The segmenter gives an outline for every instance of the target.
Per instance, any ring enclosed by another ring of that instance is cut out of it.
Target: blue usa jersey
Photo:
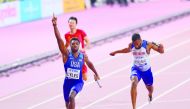
[[[79,81],[83,81],[82,76],[82,69],[84,62],[84,53],[83,55],[80,51],[78,56],[76,59],[70,51],[68,57],[68,58],[65,64],[64,65],[66,75],[65,78],[66,80]]]

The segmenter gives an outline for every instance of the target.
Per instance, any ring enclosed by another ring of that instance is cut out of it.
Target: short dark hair
[[[69,23],[69,20],[75,20],[77,25],[78,21],[76,17],[72,16],[71,16],[68,21]]]
[[[80,45],[80,40],[78,38],[74,37],[70,40],[70,45],[72,41],[78,41]]]
[[[134,33],[132,36],[132,40],[133,42],[139,39],[141,39],[141,37],[139,33]]]

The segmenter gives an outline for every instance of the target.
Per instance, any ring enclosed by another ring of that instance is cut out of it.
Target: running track
[[[190,28],[190,17],[187,17],[180,20],[167,24],[142,32],[143,38],[151,41],[154,40],[163,43],[165,46],[165,54],[161,55],[152,51],[151,59],[152,69],[154,73],[154,84],[155,88],[154,95],[154,101],[150,104],[147,103],[147,92],[141,80],[138,87],[138,95],[137,104],[138,109],[165,109],[163,108],[176,109],[182,108],[185,109],[189,109],[190,98],[190,94],[188,94],[188,90],[190,86],[190,75],[189,71],[190,55],[190,50],[189,46],[190,42]],[[108,54],[110,51],[122,48],[126,46],[126,43],[130,42],[130,37],[124,37],[126,38],[116,40],[111,43],[107,43],[89,50],[89,56],[95,64],[96,67],[101,76],[101,83],[103,86],[103,88],[98,88],[97,84],[93,82],[91,72],[89,72],[89,79],[86,84],[83,90],[77,98],[76,102],[77,104],[77,109],[122,109],[131,108],[130,95],[130,84],[129,75],[130,67],[132,56],[129,54],[122,55],[118,55],[114,57],[110,57]],[[40,83],[33,87],[13,94],[9,96],[2,97],[0,100],[0,105],[2,109],[10,109],[14,108],[23,109],[64,109],[64,103],[62,93],[63,74],[43,83]],[[56,65],[63,68],[64,67],[60,65],[62,60],[58,60],[44,65],[38,68],[33,68],[39,71],[42,68],[50,67],[57,68]],[[100,53],[99,55],[92,54],[96,51]],[[16,87],[15,83],[12,87]],[[36,74],[36,79],[38,78]]]
[[[142,32],[143,38],[152,41],[152,40],[162,42],[165,46],[165,54],[161,55],[154,52],[151,56],[152,69],[154,73],[155,80],[154,85],[155,85],[154,100],[152,104],[147,104],[147,92],[144,86],[141,81],[138,87],[138,100],[137,104],[139,109],[163,109],[167,108],[178,109],[180,108],[189,109],[190,97],[188,91],[190,84],[189,80],[190,74],[189,75],[188,65],[190,61],[189,51],[190,37],[189,38],[190,32],[190,17],[187,17],[180,20],[167,24]],[[95,62],[96,67],[100,74],[102,79],[100,84],[104,85],[102,89],[98,88],[97,84],[93,82],[91,72],[89,72],[89,79],[86,84],[82,93],[78,97],[76,101],[77,103],[77,109],[118,109],[122,109],[131,108],[130,95],[130,85],[129,76],[130,66],[132,59],[130,54],[120,55],[113,57],[111,57],[108,55],[110,51],[118,49],[125,47],[131,38],[127,37],[125,38],[116,40],[111,43],[107,43],[103,45],[99,46],[93,48],[88,51],[89,56],[92,61]],[[60,59],[53,62],[45,63],[39,67],[35,67],[27,70],[27,72],[19,72],[9,78],[1,78],[1,87],[0,94],[5,96],[0,98],[0,105],[1,109],[10,109],[14,108],[23,109],[64,109],[64,103],[62,93],[63,73],[63,69],[62,62]],[[41,77],[45,75],[47,80],[47,81],[36,83],[33,81],[42,81]],[[33,86],[27,84],[28,83],[37,84]],[[15,89],[21,90],[15,93]],[[27,86],[28,88],[23,89],[23,86]],[[101,54],[96,55],[97,51]],[[51,73],[55,73],[54,76],[51,75]],[[24,79],[21,77],[28,77]],[[19,75],[21,78],[18,79]]]

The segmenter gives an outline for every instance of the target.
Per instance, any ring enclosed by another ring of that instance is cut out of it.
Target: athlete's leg
[[[70,95],[71,86],[69,85],[67,81],[65,81],[63,85],[63,91],[64,97],[66,108],[67,109],[69,109],[69,93]]]
[[[153,85],[153,77],[152,73],[151,68],[150,69],[142,73],[142,78],[148,91],[149,102],[153,101],[152,100],[152,96],[154,88]]]
[[[69,109],[75,109],[75,98],[78,93],[82,90],[83,86],[84,83],[78,83],[72,87],[69,95]]]
[[[67,109],[69,109],[69,102],[65,102],[66,108]]]
[[[154,89],[153,85],[150,86],[146,85],[146,87],[149,93],[148,96],[149,98],[149,102],[153,101],[152,100],[153,89]]]
[[[133,67],[132,66],[131,73],[131,97],[132,105],[133,109],[136,109],[136,105],[137,93],[137,87],[139,80],[140,82],[141,77],[139,71]]]
[[[77,94],[77,92],[73,90],[72,90],[69,97],[69,108],[67,109],[75,109],[75,98]]]
[[[131,79],[131,98],[133,109],[136,109],[136,105],[137,91],[138,77],[136,76],[132,76]]]

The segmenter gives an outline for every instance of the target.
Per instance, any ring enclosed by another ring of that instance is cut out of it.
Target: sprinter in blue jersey
[[[80,52],[79,48],[80,44],[80,42],[78,38],[72,38],[70,41],[71,50],[66,49],[66,47],[63,40],[62,40],[59,32],[57,26],[57,18],[54,16],[53,15],[52,22],[54,28],[54,32],[58,43],[59,49],[61,52],[64,64],[65,72],[65,78],[63,87],[64,97],[67,109],[75,109],[75,96],[82,90],[84,83],[82,77],[82,68],[84,64],[84,63],[93,71],[95,75],[94,76],[95,81],[99,80],[100,79],[98,74],[93,64],[88,58],[86,54]]]
[[[111,56],[113,56],[118,53],[127,53],[132,52],[133,58],[134,56],[133,63],[131,70],[131,77],[130,75],[131,81],[131,98],[133,109],[136,109],[136,105],[137,91],[137,87],[138,83],[141,79],[142,78],[149,93],[148,92],[149,101],[152,101],[153,85],[153,77],[149,60],[148,55],[150,54],[150,50],[152,49],[160,53],[164,53],[164,48],[162,44],[157,44],[153,42],[149,42],[141,39],[140,34],[136,33],[132,35],[132,41],[133,42],[129,43],[128,47],[120,50],[115,51],[110,53]]]

